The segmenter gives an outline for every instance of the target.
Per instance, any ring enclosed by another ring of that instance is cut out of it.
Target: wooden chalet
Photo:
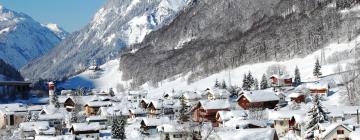
[[[275,107],[279,102],[279,98],[274,92],[270,91],[263,91],[257,90],[259,91],[251,91],[243,94],[239,97],[237,101],[239,106],[243,108],[244,109],[256,108],[260,108],[265,109],[265,108],[274,109]]]
[[[291,77],[288,75],[273,75],[270,77],[271,81],[271,86],[274,87],[280,87],[291,86],[293,85],[293,81],[292,77]]]
[[[213,123],[213,126],[217,126],[216,119],[216,113],[219,111],[229,111],[230,109],[230,104],[228,100],[201,100],[203,101],[199,101],[197,105],[192,109],[192,120],[196,122],[208,121]]]
[[[295,92],[288,95],[288,96],[290,99],[290,101],[295,101],[293,102],[300,103],[305,102],[305,95],[303,93]]]

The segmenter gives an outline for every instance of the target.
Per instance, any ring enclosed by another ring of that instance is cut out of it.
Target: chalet
[[[232,110],[230,111],[218,111],[216,114],[216,118],[217,126],[223,126],[223,124],[231,119],[238,118],[242,119],[246,119],[248,115],[247,114],[245,111],[246,110]]]
[[[293,110],[275,111],[271,111],[271,110],[267,112],[269,117],[268,119],[273,121],[274,127],[276,130],[278,135],[281,136],[285,136],[288,132],[290,130],[300,131],[302,129],[294,130],[298,128],[298,126],[297,125],[303,121],[304,121],[304,116],[306,116],[306,112],[302,110]]]
[[[338,123],[332,124],[328,124],[324,123],[326,124],[320,124],[319,126],[319,130],[314,134],[317,139],[326,140],[331,140],[338,139],[349,140],[350,138],[350,134],[352,131],[352,129],[351,129],[346,126],[342,124],[336,124]]]
[[[292,86],[293,84],[293,82],[292,77],[291,77],[288,75],[273,75],[270,77],[271,81],[271,86],[274,87],[279,87]]]
[[[100,107],[103,107],[112,106],[112,103],[108,101],[91,101],[84,105],[85,108],[85,112],[87,116],[96,115],[98,112]]]
[[[64,106],[62,107],[66,108],[67,111],[70,112],[75,108],[75,102],[73,98],[72,97],[68,97],[64,96],[60,98],[58,98],[58,100],[60,104],[60,106]]]
[[[278,104],[279,100],[279,98],[274,92],[270,91],[263,91],[257,90],[259,91],[253,91],[245,93],[240,96],[237,101],[239,106],[243,108],[243,109],[258,108],[265,108],[274,109],[277,104]]]
[[[100,127],[105,129],[107,125],[107,121],[108,121],[106,117],[102,116],[90,116],[86,118],[86,122],[90,123],[94,123],[95,122],[99,123]]]
[[[22,130],[23,135],[23,139],[34,138],[36,134],[37,135],[55,135],[55,131],[54,127],[50,127],[49,122],[43,121],[40,121],[36,122],[24,122],[19,124],[19,129]]]
[[[142,99],[146,98],[147,94],[147,91],[129,91],[128,94],[128,101],[132,103],[139,103]]]
[[[6,104],[0,105],[0,130],[1,128],[17,126],[18,125],[25,120],[25,116],[28,114],[28,110],[21,104],[15,103],[17,104]]]
[[[252,129],[236,129],[232,130],[224,129],[220,129],[215,132],[214,132],[218,139],[225,140],[245,140],[249,139],[256,140],[279,140],[279,138],[275,129],[271,128],[256,128]]]
[[[143,118],[141,122],[140,123],[140,128],[142,133],[146,135],[152,135],[157,133],[158,131],[157,132],[157,127],[163,124],[169,123],[170,121],[171,120],[167,117],[162,117],[160,118]]]
[[[142,109],[147,109],[148,106],[151,101],[147,99],[143,98],[144,99],[141,99],[139,103],[139,107],[144,108]]]
[[[294,92],[288,95],[288,96],[291,102],[292,101],[298,103],[304,103],[305,101],[305,95],[302,93],[298,92]]]
[[[146,111],[140,108],[132,108],[134,109],[129,109],[129,118],[135,119],[137,117],[146,117]]]
[[[195,92],[188,91],[186,92],[182,92],[182,96],[181,94],[180,99],[182,99],[188,102],[193,101],[195,101],[201,99],[201,95],[199,93]]]
[[[329,86],[328,84],[319,82],[316,82],[312,83],[308,83],[304,84],[304,88],[309,90],[310,94],[315,95],[317,95],[328,96]]]
[[[149,116],[155,116],[160,114],[169,115],[173,115],[175,113],[174,110],[174,109],[179,106],[175,106],[175,102],[171,100],[165,100],[167,101],[160,100],[158,101],[151,101],[148,106],[147,109]]]
[[[214,89],[210,89],[206,90],[206,95],[208,99],[209,100],[224,99],[228,99],[231,94],[230,93],[230,92],[225,89],[215,88]]]
[[[175,124],[163,124],[157,127],[158,131],[160,134],[160,140],[192,140],[191,133],[190,131],[183,127]]]
[[[217,126],[216,119],[216,113],[219,111],[229,111],[230,109],[230,104],[228,100],[201,100],[203,101],[199,101],[197,105],[192,109],[192,120],[196,122],[208,121],[213,123],[213,126]]]
[[[99,132],[101,128],[100,124],[97,122],[93,122],[95,123],[73,123],[70,128],[69,131],[71,134],[75,135],[76,139],[82,139],[86,138],[99,139]]]

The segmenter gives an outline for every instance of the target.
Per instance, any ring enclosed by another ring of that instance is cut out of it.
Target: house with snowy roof
[[[36,122],[24,122],[19,124],[19,131],[21,131],[24,139],[30,138],[34,138],[36,134],[37,135],[46,135],[48,136],[55,135],[55,128],[50,126],[49,122],[45,121],[38,121]]]
[[[247,139],[256,140],[279,140],[279,138],[275,129],[273,128],[262,128],[244,129],[233,129],[231,130],[224,128],[216,131],[214,135],[214,138],[218,140],[249,140]]]
[[[228,99],[230,95],[231,95],[229,91],[225,89],[215,88],[211,89],[207,89],[206,92],[207,97],[209,100],[224,99]]]
[[[182,92],[180,97],[178,98],[185,100],[187,102],[195,101],[200,99],[202,98],[201,94],[198,93],[198,92],[184,91],[186,92]]]
[[[278,111],[268,110],[268,120],[274,121],[273,122],[274,127],[276,130],[278,135],[281,136],[285,136],[290,130],[294,130],[300,137],[301,135],[301,129],[302,131],[301,125],[303,121],[304,123],[304,116],[306,116],[306,111],[302,110],[280,110]]]
[[[100,124],[98,122],[94,122],[92,123],[73,123],[70,128],[69,131],[71,134],[75,135],[76,139],[84,139],[88,138],[95,139],[99,139],[99,132],[101,128]]]
[[[302,103],[306,102],[305,101],[305,94],[301,92],[294,92],[292,93],[291,93],[287,96],[291,102]]]
[[[2,128],[16,126],[21,123],[24,122],[25,118],[25,117],[28,113],[28,112],[27,108],[22,104],[17,103],[13,104],[4,104],[0,105],[0,128]]]
[[[130,108],[129,111],[129,118],[135,119],[137,117],[146,117],[147,113],[146,114],[146,110],[139,108]]]
[[[95,122],[99,123],[102,129],[105,129],[107,126],[108,122],[108,118],[104,116],[90,116],[86,118],[86,122],[91,123],[95,123]]]
[[[140,123],[140,127],[141,133],[145,134],[146,135],[152,135],[158,133],[158,131],[157,127],[164,124],[169,123],[170,123],[170,119],[167,117],[160,117],[156,118],[143,118]]]
[[[216,113],[219,111],[230,111],[230,104],[228,100],[202,100],[197,103],[197,105],[191,110],[192,112],[192,120],[196,122],[201,122],[205,121],[212,122],[214,126],[217,126],[216,119]]]
[[[332,140],[336,139],[341,140],[350,140],[350,134],[352,131],[352,129],[351,129],[346,126],[342,124],[335,123],[331,124],[327,123],[323,123],[319,124],[319,130],[316,130],[314,133],[315,138],[323,140]]]
[[[219,126],[219,127],[224,125],[225,123],[226,122],[232,119],[236,119],[237,118],[242,119],[246,119],[248,115],[247,112],[248,111],[242,110],[231,110],[229,111],[218,111],[216,114],[216,118],[217,126]]]
[[[173,124],[169,123],[167,124],[163,124],[157,127],[157,129],[160,134],[160,140],[192,140],[191,134],[192,132],[184,127],[184,126],[177,124]]]
[[[266,109],[264,108],[274,109],[275,107],[279,102],[279,98],[275,93],[271,91],[258,90],[256,91],[250,91],[243,94],[237,99],[238,105],[244,109],[257,108],[261,108]]]
[[[51,136],[37,135],[34,140],[75,140],[75,135],[61,135]]]
[[[128,94],[128,101],[132,103],[139,103],[144,97],[145,99],[148,93],[146,92],[148,91],[143,90],[144,91],[129,91]]]
[[[270,77],[271,81],[271,86],[274,87],[279,87],[292,86],[293,84],[293,78],[289,75],[277,75],[275,74]]]
[[[264,128],[268,126],[266,121],[262,120],[249,120],[251,119],[247,120],[242,118],[232,118],[230,119],[224,123],[223,122],[223,126],[224,128],[228,128],[232,130],[233,129],[245,129],[260,128]]]
[[[180,106],[177,104],[175,104],[176,102],[172,100],[154,100],[149,103],[147,109],[148,115],[152,117],[156,116],[160,114],[169,115],[174,115],[175,113],[175,109],[178,109]]]
[[[85,107],[85,112],[87,116],[96,115],[98,112],[100,108],[101,107],[105,107],[112,106],[112,103],[109,101],[91,101],[87,103],[83,106]]]
[[[317,95],[328,96],[329,89],[329,85],[327,83],[323,82],[318,82],[319,81],[315,82],[307,83],[301,85],[299,88],[302,88],[308,90],[311,95]]]

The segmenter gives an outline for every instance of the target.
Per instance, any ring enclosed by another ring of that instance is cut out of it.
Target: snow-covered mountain
[[[60,39],[51,31],[47,28],[42,26],[41,24],[34,20],[29,16],[23,13],[18,13],[14,11],[8,9],[0,5],[0,58],[13,66],[18,69],[29,61],[42,55],[46,53],[60,42]]]
[[[46,27],[59,37],[60,39],[64,39],[70,34],[62,28],[56,24],[52,23],[49,23],[45,25],[42,25]]]
[[[189,4],[188,0],[109,0],[96,14],[89,25],[80,31],[74,33],[61,42],[53,51],[34,61],[23,67],[21,71],[24,76],[31,79],[43,78],[50,79],[57,79],[71,75],[86,68],[91,60],[95,60],[99,63],[103,63],[111,59],[118,57],[121,48],[129,46],[135,43],[141,42],[146,34],[163,26],[171,22],[174,17],[185,7]]]
[[[0,81],[10,81],[15,80],[19,81],[23,80],[23,79],[19,71],[18,71],[10,65],[5,62],[1,59],[0,60]]]

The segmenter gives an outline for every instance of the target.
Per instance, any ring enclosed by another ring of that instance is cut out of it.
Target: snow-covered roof
[[[90,116],[86,118],[86,121],[89,121],[87,122],[92,121],[107,121],[107,118],[103,116]]]
[[[184,128],[185,127],[179,124],[163,124],[158,126],[157,127],[158,131],[161,132],[165,132],[170,133],[181,132],[179,133],[186,131],[186,129]]]
[[[305,83],[299,86],[301,87],[299,88],[303,87],[301,88],[314,89],[328,89],[328,84],[324,82],[314,82],[312,83]]]
[[[217,112],[222,120],[223,121],[227,121],[233,118],[241,118],[245,119],[243,118],[247,117],[247,114],[245,110],[232,110],[230,111],[219,111]]]
[[[160,118],[143,118],[142,121],[147,126],[157,126],[171,122],[169,121],[171,120],[167,117],[162,117]]]
[[[106,116],[121,115],[129,115],[128,108],[125,107],[121,104],[113,104],[113,106],[109,107],[100,107],[101,116]]]
[[[34,129],[36,134],[41,135],[54,135],[56,131],[54,127],[50,127],[40,126],[38,127],[37,127]]]
[[[96,107],[103,107],[110,106],[113,104],[111,102],[107,101],[91,101],[87,103],[86,102],[85,106]]]
[[[276,93],[272,91],[258,90],[256,91],[250,91],[245,93],[238,98],[239,99],[243,96],[249,100],[251,102],[257,102],[274,101],[278,101],[279,99],[279,97],[275,94]]]
[[[339,127],[342,127],[346,129],[351,132],[352,132],[352,130],[344,125],[343,124],[335,123],[331,124],[327,123],[321,123],[319,126],[321,130],[326,130],[324,131],[319,134],[314,133],[316,134],[314,135],[318,135],[321,138],[326,138],[328,135],[329,134],[333,131]]]
[[[19,124],[19,128],[24,131],[35,131],[36,128],[44,129],[45,128],[49,128],[50,126],[49,127],[49,122],[45,121],[39,121],[35,122],[23,122]]]
[[[65,114],[60,112],[56,112],[58,113],[48,114],[40,114],[38,120],[46,121],[51,120],[63,120],[65,118]]]
[[[146,112],[144,109],[140,108],[132,108],[128,110],[130,111],[128,112],[131,112],[133,114],[145,114]]]
[[[60,94],[61,92],[61,95],[72,95],[73,93],[73,91],[71,90],[61,90]]]
[[[291,76],[287,74],[283,75],[272,74],[274,75],[270,76],[278,79],[288,79],[293,78]]]
[[[250,140],[248,139],[255,140],[273,140],[275,136],[276,132],[277,131],[273,128],[256,128],[252,129],[245,129],[233,130],[235,129],[229,130],[225,129],[221,130],[219,130],[216,134],[220,140]]]
[[[301,122],[303,121],[305,116],[306,116],[306,111],[302,110],[280,110],[278,111],[268,110],[268,119],[271,120],[281,120],[285,119],[289,120],[293,117],[294,117],[296,121]]]
[[[101,127],[99,123],[100,122],[93,122],[89,123],[73,123],[72,126],[73,130],[76,131],[97,131],[101,129]]]
[[[225,89],[216,88],[212,88],[214,89],[211,89],[207,91],[209,95],[210,94],[212,94],[212,95],[216,97],[214,98],[220,98],[218,97],[222,98],[226,98],[230,96],[231,95],[229,91]]]
[[[291,98],[296,98],[302,95],[305,95],[303,93],[295,92],[291,93],[287,96]]]
[[[228,109],[230,108],[230,104],[228,100],[202,100],[200,102],[199,100],[199,104],[206,110],[215,109]]]
[[[75,139],[75,135],[64,135],[50,136],[40,135],[36,135],[35,138],[35,140],[73,140]]]
[[[345,106],[339,105],[341,106],[327,106],[326,109],[330,112],[329,116],[339,116],[339,114],[345,115],[343,114],[349,114],[353,115],[357,114],[357,110],[360,109],[360,106]]]
[[[181,97],[186,98],[184,99],[191,100],[200,99],[201,97],[201,95],[196,92],[186,91],[182,92],[182,93]]]

